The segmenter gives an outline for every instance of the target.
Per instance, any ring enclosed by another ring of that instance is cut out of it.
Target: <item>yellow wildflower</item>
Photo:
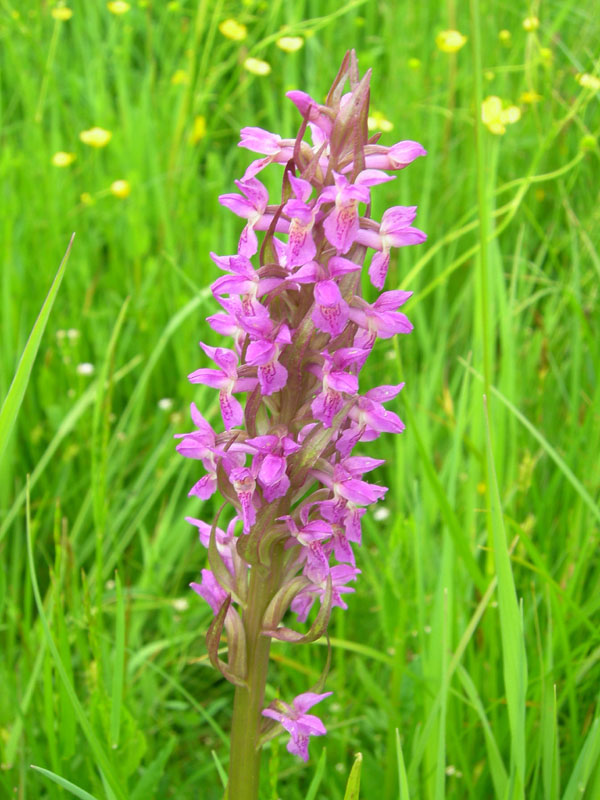
[[[61,151],[57,151],[52,157],[51,162],[53,166],[60,167],[66,167],[73,163],[77,156],[73,153]]]
[[[110,186],[110,192],[115,196],[122,199],[128,197],[131,192],[131,188],[130,183],[126,180],[121,179],[113,182]]]
[[[503,122],[506,124],[513,124],[520,120],[521,116],[521,112],[518,106],[514,105],[510,105],[502,111],[501,117]]]
[[[595,137],[590,134],[586,134],[588,135],[583,136],[579,144],[580,148],[583,152],[587,152],[596,149],[598,143]]]
[[[59,6],[51,9],[51,15],[55,20],[62,21],[66,21],[70,19],[73,15],[73,11],[69,8],[65,6]]]
[[[522,23],[523,29],[528,32],[532,32],[536,31],[539,27],[539,19],[535,16],[531,16],[524,19]]]
[[[520,102],[527,104],[534,104],[542,100],[542,96],[536,92],[531,90],[532,91],[526,91],[521,94],[520,98]]]
[[[260,76],[267,76],[271,71],[271,65],[265,61],[252,57],[248,57],[243,63],[244,68],[252,74]]]
[[[421,66],[421,61],[417,58],[413,57],[408,59],[407,66],[408,64],[409,69],[415,71],[419,70]]]
[[[96,126],[90,129],[83,131],[79,134],[79,138],[83,143],[93,147],[100,148],[106,146],[112,138],[112,133],[109,131]]]
[[[247,29],[245,25],[236,21],[237,20],[229,18],[219,24],[218,28],[222,35],[234,41],[243,41],[247,36]]]
[[[547,66],[551,64],[553,59],[553,53],[551,49],[547,47],[541,47],[539,50],[540,61],[541,60],[543,64]]]
[[[276,45],[285,52],[292,53],[297,51],[303,47],[304,41],[303,37],[295,36],[287,36],[279,38],[276,42]]]
[[[199,115],[195,117],[191,133],[190,134],[189,140],[192,145],[197,144],[200,140],[204,138],[206,134],[206,120],[203,115]]]
[[[176,85],[189,84],[189,76],[187,72],[182,69],[177,69],[171,78],[171,84]]]
[[[126,13],[130,10],[130,4],[121,0],[113,0],[107,3],[107,8],[112,14],[117,15],[122,15]]]
[[[385,118],[385,116],[380,112],[374,110],[368,118],[367,122],[369,131],[378,130],[384,132],[390,132],[394,127],[392,122]]]
[[[498,37],[501,42],[506,45],[510,44],[512,35],[510,31],[506,29],[503,29],[499,31]]]
[[[584,88],[589,89],[595,92],[600,90],[600,78],[591,74],[587,73],[579,73],[575,76],[579,85]]]
[[[502,100],[496,96],[489,96],[483,101],[481,109],[481,117],[483,122],[491,133],[498,135],[504,134],[506,130],[506,125],[513,124],[519,120],[521,116],[520,110],[517,106],[511,105],[505,108],[503,107]]]
[[[436,37],[436,45],[441,52],[450,53],[455,53],[463,47],[467,41],[467,37],[463,36],[459,31],[453,30],[447,30],[439,33]]]

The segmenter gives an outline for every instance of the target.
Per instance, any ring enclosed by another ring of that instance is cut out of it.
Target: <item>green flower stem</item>
[[[268,667],[271,638],[261,635],[262,620],[269,603],[279,587],[283,557],[282,547],[276,547],[270,569],[255,565],[251,571],[248,601],[243,617],[247,648],[247,688],[236,686],[231,734],[228,793],[228,800],[258,800],[261,751],[258,744]]]

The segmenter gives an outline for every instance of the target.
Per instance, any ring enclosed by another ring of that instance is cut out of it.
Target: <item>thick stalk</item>
[[[274,553],[270,570],[266,571],[263,567],[254,566],[251,570],[247,608],[243,616],[247,647],[247,687],[236,687],[235,693],[231,735],[228,794],[228,800],[258,800],[261,751],[257,746],[262,718],[261,713],[264,702],[264,693],[268,670],[268,663],[271,638],[260,635],[262,620],[268,604],[279,587],[283,554],[279,546]]]

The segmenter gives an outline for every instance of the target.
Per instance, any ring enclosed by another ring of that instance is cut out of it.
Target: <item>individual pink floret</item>
[[[306,762],[308,758],[308,746],[309,736],[326,734],[326,728],[318,717],[306,713],[309,709],[327,697],[331,696],[332,692],[318,694],[307,692],[296,697],[290,705],[280,700],[276,700],[267,708],[262,711],[262,715],[275,720],[280,723],[290,735],[290,740],[287,746],[288,752],[301,758]]]
[[[413,329],[412,324],[405,315],[395,310],[404,303],[412,296],[412,292],[405,292],[398,290],[383,293],[372,305],[368,303],[359,297],[354,297],[349,312],[349,317],[360,329],[355,337],[354,344],[358,347],[371,349],[377,338],[387,339],[398,333],[410,333]]]
[[[273,216],[266,214],[269,197],[266,189],[260,181],[252,176],[246,179],[234,181],[243,195],[230,193],[219,196],[219,202],[238,216],[248,220],[240,236],[238,250],[240,254],[249,257],[253,256],[257,251],[259,244],[254,230],[267,230]]]
[[[315,304],[311,317],[317,328],[334,336],[339,335],[345,328],[349,315],[349,308],[342,296],[338,286],[334,281],[328,280],[316,283],[314,289],[314,298]]]
[[[326,186],[319,199],[319,204],[334,202],[335,206],[323,223],[325,234],[329,242],[342,254],[346,253],[355,241],[359,228],[358,202],[369,203],[370,197],[369,187],[388,181],[393,180],[393,176],[389,176],[383,172],[376,170],[364,170],[357,177],[355,182],[351,184],[343,174],[333,172],[335,186]]]
[[[312,191],[312,187],[309,182],[295,177],[289,173],[290,183],[295,194],[295,199],[289,199],[283,207],[283,213],[290,217],[289,233],[286,254],[286,264],[289,268],[305,264],[313,259],[316,254],[316,246],[312,234],[312,230],[316,219],[317,206],[308,204],[307,201]]]
[[[331,568],[327,577],[331,577],[333,592],[332,606],[347,609],[347,604],[342,600],[342,595],[355,592],[354,588],[346,586],[348,582],[356,580],[357,575],[360,574],[360,570],[346,564],[341,564]],[[319,582],[314,582],[300,591],[293,600],[290,607],[297,614],[299,622],[305,622],[316,598],[322,599],[327,589],[327,578]]]
[[[369,270],[369,276],[373,285],[378,289],[382,289],[386,278],[389,264],[391,248],[423,243],[427,238],[426,233],[410,225],[416,216],[417,207],[395,206],[385,211],[378,230],[369,227],[360,229],[356,237],[357,241],[378,251],[373,256]]]
[[[399,170],[403,169],[411,163],[418,157],[427,155],[427,151],[417,142],[410,140],[405,140],[395,144],[390,147],[383,146],[378,144],[365,146],[365,167],[386,170]],[[351,169],[351,164],[350,167],[346,167],[344,171]]]
[[[233,392],[243,392],[252,391],[257,383],[257,379],[250,377],[239,377],[237,372],[238,356],[234,351],[224,348],[216,348],[200,343],[203,350],[221,369],[199,369],[189,374],[188,378],[191,383],[198,383],[219,389],[219,399],[223,421],[227,430],[242,424],[244,416],[242,407],[238,400],[233,397]]]
[[[246,354],[246,360],[248,364],[257,366],[258,381],[263,395],[270,395],[281,390],[286,385],[288,375],[287,370],[278,360],[283,347],[291,342],[291,335],[288,326],[284,323],[276,328],[270,322],[270,330],[261,335],[261,338],[257,338],[249,344]]]

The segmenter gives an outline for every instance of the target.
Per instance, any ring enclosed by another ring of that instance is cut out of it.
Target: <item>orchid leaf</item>
[[[326,632],[332,608],[333,590],[331,577],[328,575],[326,590],[318,613],[310,629],[306,634],[302,634],[289,628],[282,626],[275,629],[264,629],[262,633],[282,641],[299,644],[313,642],[322,637]]]

